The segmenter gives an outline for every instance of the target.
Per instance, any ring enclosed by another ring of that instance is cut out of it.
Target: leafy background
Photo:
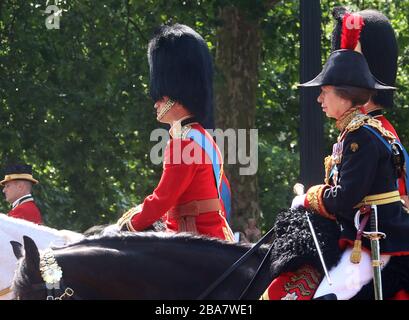
[[[211,0],[181,1],[150,0],[56,1],[63,10],[60,30],[47,30],[44,23],[47,1],[4,0],[0,2],[0,155],[2,168],[9,161],[20,159],[34,165],[35,176],[41,183],[33,189],[47,226],[82,231],[93,225],[112,222],[131,206],[138,203],[153,190],[160,177],[161,166],[152,164],[149,159],[149,151],[155,143],[150,141],[150,132],[159,125],[155,121],[152,102],[148,97],[148,67],[146,53],[148,40],[154,29],[162,23],[180,22],[191,26],[204,36],[213,54],[217,45],[216,30],[219,26],[218,16],[220,8],[227,5],[244,7],[250,16],[260,17],[259,27],[262,38],[261,61],[259,67],[256,110],[256,126],[259,130],[259,147],[258,194],[260,213],[260,226],[265,230],[271,226],[278,211],[291,203],[292,187],[299,177],[299,148],[298,144],[299,110],[297,84],[299,77],[299,1],[279,1],[266,12],[262,10],[267,1],[245,1]],[[385,13],[391,20],[397,35],[400,49],[398,87],[396,106],[388,115],[395,125],[403,143],[409,144],[409,88],[409,1],[354,1],[321,1],[322,17],[322,60],[328,56],[332,26],[331,9],[337,5],[349,5],[352,9],[375,8]],[[325,120],[326,151],[337,134],[331,121]],[[1,206],[3,212],[9,211],[9,205],[2,199]]]

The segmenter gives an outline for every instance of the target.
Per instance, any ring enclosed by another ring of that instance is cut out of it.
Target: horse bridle
[[[62,277],[63,273],[61,268],[58,264],[53,253],[52,249],[48,248],[41,254],[40,259],[40,268],[41,276],[45,283],[40,283],[31,285],[30,291],[47,290],[46,300],[61,300],[66,298],[81,299],[76,295],[74,295],[74,289],[65,286]]]

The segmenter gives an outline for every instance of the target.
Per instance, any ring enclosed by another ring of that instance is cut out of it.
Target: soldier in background
[[[4,178],[0,183],[3,188],[3,192],[7,201],[12,205],[12,209],[8,214],[8,216],[22,219],[39,224],[43,223],[40,211],[36,205],[33,197],[31,193],[33,184],[38,184],[37,180],[32,177],[32,166],[25,164],[7,165]]]

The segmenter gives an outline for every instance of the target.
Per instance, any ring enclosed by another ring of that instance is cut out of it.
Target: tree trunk
[[[246,144],[247,153],[249,157],[249,129],[255,128],[256,96],[258,77],[258,70],[261,47],[261,40],[259,26],[259,22],[254,20],[249,17],[236,6],[227,6],[220,9],[219,16],[221,24],[217,32],[216,56],[215,61],[216,68],[215,105],[216,128],[224,130],[231,128],[235,130],[237,138],[237,129],[246,129]],[[240,175],[239,169],[247,166],[240,164],[228,164],[227,148],[224,148],[225,169],[231,185],[232,193],[232,225],[234,229],[244,230],[248,218],[258,218],[260,213],[258,200],[257,174],[247,175]]]

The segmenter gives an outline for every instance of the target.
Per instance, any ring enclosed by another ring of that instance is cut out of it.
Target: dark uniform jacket
[[[306,197],[306,206],[311,208],[323,215],[336,220],[339,224],[341,229],[341,236],[340,245],[344,247],[352,244],[356,237],[357,231],[353,221],[358,208],[356,207],[365,197],[393,192],[398,190],[396,170],[392,158],[392,154],[386,146],[374,133],[367,129],[364,124],[387,136],[392,140],[390,133],[383,128],[379,121],[356,112],[339,136],[338,143],[334,145],[332,157],[326,159],[327,176],[325,185],[320,185],[310,188]],[[378,230],[387,234],[385,238],[380,241],[380,253],[391,255],[409,255],[409,214],[404,210],[398,195],[392,203],[377,205],[378,217]],[[363,237],[362,246],[370,251],[370,241]],[[370,226],[368,222],[364,231],[370,231]]]

